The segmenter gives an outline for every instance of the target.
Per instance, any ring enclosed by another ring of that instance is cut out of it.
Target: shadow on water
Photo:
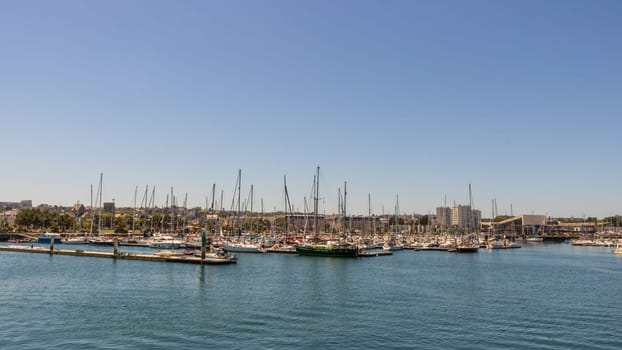
[[[205,268],[207,268],[203,265],[201,265],[197,267],[197,272],[199,284],[200,288],[201,287],[204,285],[205,281]]]

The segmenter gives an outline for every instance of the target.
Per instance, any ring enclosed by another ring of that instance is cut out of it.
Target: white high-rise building
[[[481,210],[471,210],[471,207],[468,205],[456,205],[451,208],[451,225],[461,230],[470,229],[478,229],[480,225],[481,221]]]

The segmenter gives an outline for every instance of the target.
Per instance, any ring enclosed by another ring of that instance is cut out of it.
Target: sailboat
[[[294,245],[298,254],[312,256],[341,257],[356,257],[358,254],[358,246],[345,242],[339,241],[320,243],[319,238],[318,212],[319,190],[319,166],[318,166],[316,175],[314,181],[314,234],[312,242]]]
[[[395,217],[395,236],[390,238],[385,242],[383,246],[383,250],[388,251],[395,251],[404,249],[404,245],[396,241],[400,233],[399,228],[400,227],[399,220],[399,198],[400,197],[396,196]]]
[[[94,245],[98,245],[113,246],[113,240],[106,238],[102,236],[102,208],[103,186],[103,173],[100,173],[100,177],[99,182],[97,195],[95,201],[97,208],[98,213],[97,214],[98,228],[98,232],[97,237],[93,237],[93,233],[94,215],[92,217],[90,234],[89,235],[88,243]]]
[[[455,252],[462,253],[471,253],[478,252],[479,248],[478,241],[477,244],[475,239],[474,241],[472,232],[469,231],[473,229],[474,224],[473,215],[473,204],[471,192],[471,186],[469,183],[469,206],[470,204],[469,212],[470,210],[469,217],[469,221],[468,225],[469,229],[468,237],[466,241],[463,238],[462,242],[456,245]]]
[[[265,251],[260,244],[251,243],[240,240],[242,234],[242,230],[241,223],[239,223],[237,229],[238,241],[229,241],[222,244],[219,246],[227,252],[261,253],[264,253]],[[237,192],[237,207],[236,216],[234,221],[234,228],[236,223],[238,223],[241,214],[241,169],[239,169],[238,174],[236,185],[232,202],[232,212],[234,207],[236,194]],[[233,230],[234,232],[237,230]]]
[[[287,186],[286,181],[286,176],[284,176],[284,198],[285,204],[284,221],[285,225],[284,230],[284,236],[279,243],[277,243],[266,251],[273,253],[297,253],[295,246],[288,243],[289,233],[289,217],[292,213],[291,203],[289,198]]]

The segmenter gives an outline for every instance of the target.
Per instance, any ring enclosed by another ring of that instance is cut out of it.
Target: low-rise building
[[[0,213],[0,223],[4,222],[10,225],[14,225],[16,216],[17,216],[18,210],[16,209],[12,209]]]
[[[0,202],[0,208],[20,209],[23,208],[31,208],[32,206],[32,200],[23,200],[19,202],[10,202],[6,201],[4,202]]]

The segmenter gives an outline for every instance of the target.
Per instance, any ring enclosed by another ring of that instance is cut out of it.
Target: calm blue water
[[[0,252],[0,349],[167,349],[184,347],[238,349],[317,349],[321,348],[420,349],[622,349],[622,257],[614,256],[610,248],[575,247],[565,244],[541,244],[513,250],[491,251],[482,250],[476,254],[402,251],[388,257],[351,259],[319,258],[290,255],[263,255],[241,254],[237,266],[206,266]]]

